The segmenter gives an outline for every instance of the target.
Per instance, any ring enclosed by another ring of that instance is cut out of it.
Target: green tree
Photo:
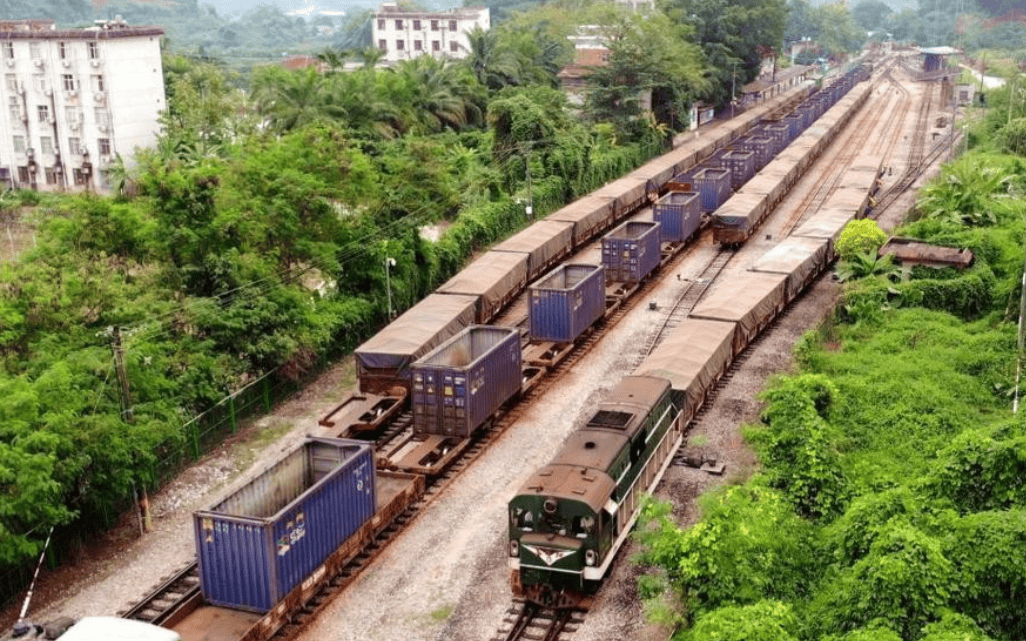
[[[692,41],[702,49],[710,69],[706,76],[709,82],[708,90],[699,97],[719,105],[727,104],[731,101],[730,90],[731,85],[741,86],[757,77],[760,71],[764,50],[779,50],[783,38],[787,16],[786,0],[669,0],[666,6],[667,15],[675,21],[693,28]],[[731,82],[736,72],[737,82]]]
[[[491,91],[496,91],[506,86],[519,84],[521,75],[521,67],[514,52],[501,42],[497,31],[481,29],[479,25],[467,34],[470,48],[469,54],[465,61],[479,83]]]
[[[697,618],[693,627],[683,637],[688,641],[797,641],[798,624],[790,605],[777,601],[760,601],[751,605],[722,607]]]
[[[857,219],[849,222],[842,231],[836,244],[836,250],[841,260],[849,260],[860,254],[871,252],[875,253],[887,241],[887,236],[872,219]]]
[[[885,27],[888,17],[893,13],[893,9],[887,4],[881,0],[860,0],[852,7],[851,14],[855,21],[866,31],[878,32]]]
[[[698,48],[687,42],[688,29],[659,16],[643,17],[626,16],[605,31],[605,37],[610,53],[608,65],[596,67],[589,75],[587,105],[592,119],[599,122],[611,122],[627,141],[640,141],[647,132],[647,120],[642,111],[642,102],[649,101],[658,121],[668,126],[670,131],[679,131],[687,125],[687,109],[693,99],[707,88],[703,75],[705,71]]]

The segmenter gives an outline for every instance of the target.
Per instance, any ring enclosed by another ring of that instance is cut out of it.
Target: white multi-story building
[[[57,29],[52,20],[0,21],[0,102],[0,182],[15,187],[50,191],[69,190],[107,190],[107,171],[118,153],[128,162],[136,148],[153,146],[159,128],[157,116],[166,107],[160,49],[161,27],[131,26],[118,19],[84,29]]]
[[[465,58],[469,53],[469,41],[467,34],[478,27],[486,31],[490,29],[490,10],[486,7],[463,7],[441,12],[411,12],[399,8],[395,2],[385,2],[373,16],[372,35],[374,45],[384,52],[383,61],[389,63],[412,59],[424,55],[453,58]]]

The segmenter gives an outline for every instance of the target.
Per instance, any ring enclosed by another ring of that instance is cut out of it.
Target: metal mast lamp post
[[[392,319],[394,315],[393,311],[391,290],[390,283],[390,269],[396,265],[396,261],[390,257],[386,257],[385,262],[386,284],[388,307],[388,315],[389,319]]]

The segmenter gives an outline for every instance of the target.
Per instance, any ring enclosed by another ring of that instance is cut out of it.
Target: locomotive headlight
[[[511,557],[519,557],[519,542],[515,539],[510,540],[509,552]]]
[[[585,563],[589,566],[594,566],[596,562],[596,554],[594,550],[588,549],[585,554]]]

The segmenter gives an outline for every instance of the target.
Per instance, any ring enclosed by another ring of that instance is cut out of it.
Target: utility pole
[[[121,389],[122,416],[126,423],[131,423],[135,420],[131,403],[129,383],[124,360],[124,353],[119,326],[112,326],[109,330],[117,375]],[[140,499],[136,494],[135,480],[132,480],[133,498],[136,499],[137,515],[139,520],[141,534],[151,530],[148,497],[143,485]]]
[[[532,180],[531,173],[531,160],[530,156],[531,144],[527,143],[524,149],[525,157],[526,182],[527,196],[527,202],[525,207],[525,211],[528,218],[533,218]]]
[[[122,415],[125,421],[129,423],[133,422],[133,414],[131,403],[128,378],[124,362],[124,354],[121,340],[120,327],[114,326],[109,329],[117,376],[120,384],[122,395]]]

